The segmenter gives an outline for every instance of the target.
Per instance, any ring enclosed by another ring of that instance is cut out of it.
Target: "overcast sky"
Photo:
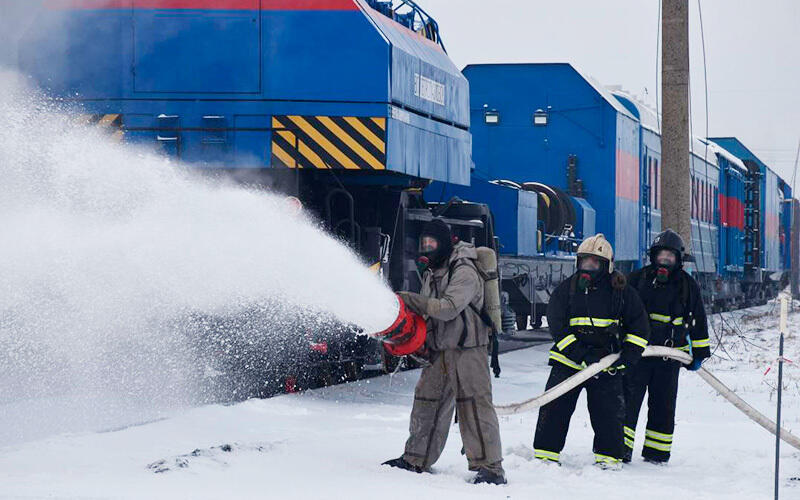
[[[571,62],[606,85],[618,84],[655,106],[657,69],[656,65],[659,0],[417,0],[438,22],[447,51],[459,67],[472,63],[503,62]],[[714,136],[737,136],[768,164],[790,181],[800,134],[800,0],[701,0],[706,46],[709,99],[709,135]],[[702,48],[697,0],[689,0],[694,133],[705,136],[705,109]]]
[[[417,0],[439,23],[449,53],[459,67],[478,62],[571,62],[606,85],[618,84],[655,105],[657,38],[659,0]],[[709,135],[714,136],[737,136],[789,181],[800,136],[800,0],[701,0],[705,32],[709,95]],[[705,136],[705,109],[702,50],[697,0],[689,0],[694,133]],[[15,47],[9,41],[26,23],[20,21],[38,0],[0,0],[0,62],[12,60]]]

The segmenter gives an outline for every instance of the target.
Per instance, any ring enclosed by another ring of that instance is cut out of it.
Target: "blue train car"
[[[473,178],[489,181],[508,181],[525,189],[535,190],[541,198],[539,219],[544,222],[541,250],[565,250],[563,240],[576,237],[578,208],[571,198],[583,199],[595,212],[595,230],[606,234],[614,245],[618,265],[623,269],[632,269],[640,264],[639,219],[640,141],[638,120],[603,87],[568,64],[480,64],[467,66],[464,71],[470,86],[474,170]],[[428,192],[437,193],[437,186],[432,186]],[[552,217],[548,212],[563,212]]]
[[[744,218],[746,166],[740,159],[712,141],[705,141],[716,155],[720,171],[719,190],[717,198],[717,211],[716,220],[719,232],[718,274],[721,278],[713,287],[714,300],[716,307],[734,307],[743,297],[740,285],[744,277]]]
[[[791,225],[791,189],[785,182],[738,139],[734,137],[719,137],[709,139],[724,148],[741,160],[746,169],[745,175],[744,266],[744,283],[748,296],[754,296],[759,302],[773,296],[787,284],[790,267],[789,245]]]
[[[660,122],[656,112],[647,106],[634,96],[618,88],[610,88],[611,92],[618,101],[636,117],[639,123],[640,156],[639,160],[640,168],[640,198],[641,204],[640,227],[640,246],[642,263],[647,263],[647,250],[650,244],[661,231],[661,206],[662,202],[661,181],[661,145]]]
[[[720,171],[717,158],[712,149],[697,138],[693,138],[690,151],[691,167],[691,212],[692,240],[688,250],[695,260],[693,269],[707,280],[716,275],[718,270],[718,250],[717,199],[719,188]]]

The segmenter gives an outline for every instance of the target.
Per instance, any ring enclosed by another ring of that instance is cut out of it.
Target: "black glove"
[[[602,358],[606,356],[610,353],[608,349],[604,347],[589,347],[586,353],[583,357],[583,361],[588,365],[599,362]]]
[[[637,349],[629,348],[627,346],[622,349],[619,359],[611,366],[618,369],[622,368],[633,368],[637,364],[641,357],[641,352]]]

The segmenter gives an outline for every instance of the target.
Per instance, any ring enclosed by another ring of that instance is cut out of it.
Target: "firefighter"
[[[632,287],[637,290],[649,315],[651,333],[650,344],[676,348],[693,354],[693,362],[686,368],[693,371],[699,369],[703,359],[710,356],[707,320],[698,283],[682,267],[684,255],[684,242],[678,234],[668,228],[655,238],[649,252],[650,264],[631,274],[629,278]],[[647,461],[655,463],[665,463],[669,460],[672,445],[680,362],[658,358],[647,358],[625,374],[626,411],[625,438],[625,462],[631,461],[639,412],[646,392],[648,393],[648,415],[642,456]]]
[[[586,388],[588,407],[594,438],[593,450],[596,465],[604,469],[620,469],[623,456],[623,424],[625,412],[622,372],[636,364],[648,342],[649,328],[646,313],[636,291],[627,285],[624,275],[614,270],[612,247],[601,233],[583,240],[577,251],[577,271],[568,279],[562,282],[551,295],[547,310],[547,319],[555,344],[550,351],[549,362],[552,368],[545,388],[550,389],[589,365],[612,353],[620,353],[619,359],[608,369],[540,409],[534,440],[534,456],[544,461],[559,463],[571,419],[581,390]]]
[[[473,483],[505,484],[498,419],[492,403],[492,391],[488,360],[489,328],[480,317],[483,304],[483,281],[476,268],[477,251],[472,244],[454,241],[449,228],[445,222],[437,218],[425,224],[420,237],[420,262],[427,264],[423,270],[421,294],[400,292],[404,302],[413,310],[427,319],[427,334],[426,343],[429,364],[423,368],[416,387],[410,421],[410,434],[402,457],[383,463],[415,472],[428,472],[443,451],[455,410],[469,468],[477,473]]]

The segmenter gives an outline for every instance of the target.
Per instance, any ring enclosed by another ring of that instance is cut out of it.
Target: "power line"
[[[659,0],[658,5],[657,31],[656,42],[655,75],[656,73],[655,84],[655,99],[656,119],[659,136],[661,133],[661,118],[659,110],[659,59],[661,47],[660,46],[661,15],[662,7],[662,1]]]
[[[800,141],[799,139],[798,144],[797,151],[794,164],[792,178],[792,194],[795,195],[795,183],[798,165],[798,160],[800,160]]]

